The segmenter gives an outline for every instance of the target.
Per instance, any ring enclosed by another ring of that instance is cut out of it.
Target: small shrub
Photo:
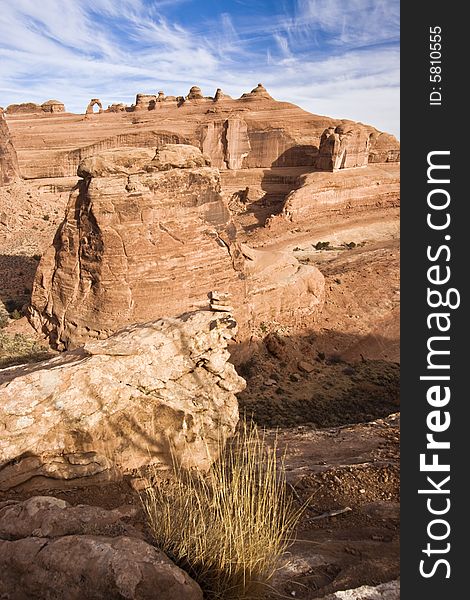
[[[18,309],[14,309],[11,314],[11,318],[15,320],[19,320],[22,316],[22,315]]]
[[[50,352],[47,346],[22,334],[17,333],[13,334],[0,332],[0,368],[4,368],[13,365],[34,362],[51,358],[54,354]]]
[[[48,221],[50,220],[50,216],[48,214],[44,214],[42,218],[44,219],[42,220]]]
[[[326,241],[318,241],[314,246],[316,250],[325,250],[329,248],[330,244],[330,242]]]
[[[276,445],[270,449],[265,438],[253,424],[245,425],[206,476],[191,473],[175,468],[176,480],[172,486],[153,485],[144,492],[142,500],[157,546],[189,573],[201,586],[209,600],[223,600],[257,598],[263,597],[268,587],[268,582],[279,566],[279,560],[291,541],[291,536],[301,514],[301,509],[294,510],[292,497],[287,491],[283,459],[278,458]]]
[[[22,308],[23,302],[17,299],[12,299],[10,298],[4,302],[5,307],[8,312],[12,317],[12,313],[16,310],[18,311]]]
[[[41,258],[41,255],[37,254],[34,254],[33,257],[33,259],[39,262]]]

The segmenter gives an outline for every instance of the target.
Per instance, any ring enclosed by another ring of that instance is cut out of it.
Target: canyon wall
[[[147,147],[153,149],[159,145],[154,141],[157,136],[166,137],[161,143],[189,143],[197,146],[211,158],[214,167],[232,170],[275,167],[316,166],[325,130],[347,139],[348,149],[344,167],[359,166],[368,162],[389,162],[399,160],[399,144],[393,135],[385,134],[370,126],[311,114],[292,104],[274,100],[261,84],[238,99],[233,99],[218,90],[214,97],[204,96],[198,86],[193,86],[186,96],[167,96],[161,91],[156,94],[138,94],[134,105],[128,106],[117,102],[104,110],[98,97],[91,100],[83,116],[61,111],[58,104],[32,105],[27,104],[8,107],[7,117],[18,154],[21,173],[26,178],[74,177],[78,166],[82,159],[102,150],[125,147]],[[331,170],[338,167],[333,165],[329,150],[328,157],[317,164],[318,168]],[[95,105],[99,108],[98,114],[92,111]]]
[[[0,107],[0,186],[6,185],[19,178],[19,166],[16,152],[12,142],[10,132],[4,116],[3,111]]]

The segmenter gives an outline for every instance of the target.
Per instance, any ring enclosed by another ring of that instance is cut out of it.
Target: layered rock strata
[[[285,219],[297,223],[313,220],[318,223],[322,219],[327,219],[339,214],[350,212],[358,214],[361,210],[379,208],[399,207],[400,201],[400,174],[398,165],[369,165],[361,169],[350,171],[340,170],[334,173],[314,172],[300,178],[298,188],[288,194],[280,215],[271,218],[268,224],[272,227],[280,220]]]
[[[0,375],[0,422],[4,428],[0,443],[0,491],[27,483],[32,488],[46,479],[70,480],[83,478],[96,481],[117,478],[149,465],[167,469],[174,461],[186,468],[207,469],[217,456],[227,437],[233,433],[238,420],[238,406],[235,394],[244,388],[244,383],[228,360],[227,342],[236,335],[237,323],[229,313],[198,311],[173,319],[166,319],[128,327],[103,341],[91,342],[79,349],[38,364],[4,369]]]
[[[371,126],[344,120],[340,121],[306,112],[293,104],[275,101],[262,85],[234,100],[218,89],[213,97],[204,95],[200,88],[194,85],[186,96],[169,96],[161,92],[150,94],[138,94],[134,105],[113,104],[95,119],[69,113],[45,113],[39,105],[9,107],[7,115],[18,154],[23,177],[28,178],[73,177],[81,159],[89,155],[90,149],[119,148],[138,145],[129,141],[134,136],[140,139],[139,145],[154,149],[155,145],[150,134],[167,134],[198,147],[210,156],[213,166],[221,168],[243,169],[306,166],[314,167],[318,157],[322,135],[326,130],[342,138],[341,142],[347,145],[345,165],[351,167],[367,163],[365,142],[369,143],[368,162],[390,162],[399,160],[399,143],[392,135],[383,133]],[[331,151],[323,149],[318,168],[332,169]]]

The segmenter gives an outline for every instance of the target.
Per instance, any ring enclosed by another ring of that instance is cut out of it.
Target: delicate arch
[[[92,99],[91,99],[86,109],[86,114],[94,114],[94,106],[97,105],[99,110],[98,112],[101,113],[103,112],[103,108],[100,99],[94,98]]]

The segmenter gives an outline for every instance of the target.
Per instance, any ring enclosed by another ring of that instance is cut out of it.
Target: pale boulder
[[[0,376],[0,426],[2,430],[0,445],[0,489],[6,490],[27,482],[34,488],[36,478],[99,480],[117,478],[149,465],[167,469],[175,460],[185,467],[207,469],[218,454],[226,439],[234,432],[238,419],[238,406],[235,394],[244,388],[244,381],[228,361],[227,342],[236,334],[237,326],[231,314],[200,311],[176,318],[129,326],[104,341],[96,341],[42,363],[5,369]]]

